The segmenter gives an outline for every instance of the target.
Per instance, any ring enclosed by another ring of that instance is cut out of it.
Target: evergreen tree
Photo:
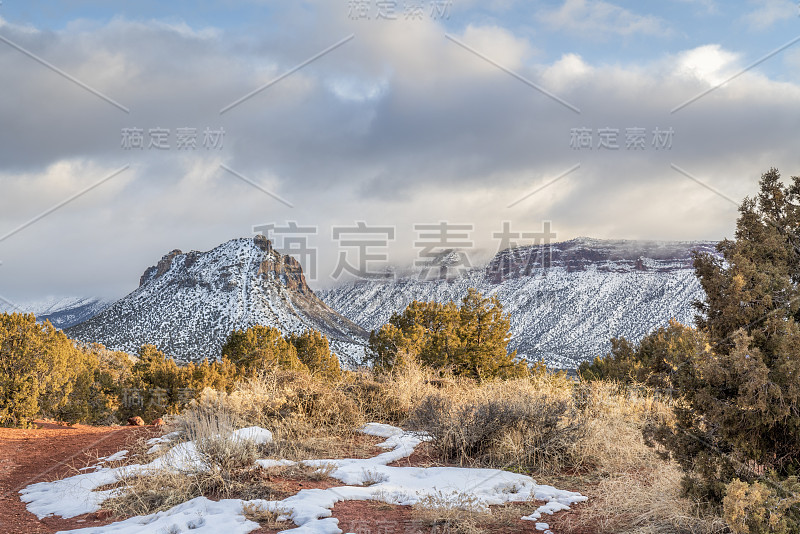
[[[98,344],[78,345],[79,353],[71,365],[74,376],[70,393],[66,404],[51,415],[62,421],[73,423],[81,422],[98,423],[106,423],[114,421],[116,413],[121,407],[120,401],[125,387],[131,383],[133,361],[127,353],[111,351]]]
[[[775,525],[784,525],[786,532],[800,532],[800,501],[788,488],[797,487],[796,475],[800,470],[800,257],[800,177],[793,177],[788,187],[782,183],[777,169],[771,169],[761,177],[759,195],[742,201],[734,240],[724,240],[716,247],[721,256],[695,254],[694,269],[707,297],[696,304],[698,332],[675,324],[651,334],[635,346],[623,340],[615,342],[610,356],[582,367],[583,377],[608,376],[674,388],[677,396],[673,405],[675,424],[653,426],[646,430],[646,437],[658,441],[685,470],[684,490],[702,501],[718,507],[724,502],[726,517],[735,518],[737,532],[773,532]],[[746,516],[756,503],[781,503]]]
[[[463,298],[459,313],[458,338],[462,341],[455,357],[457,374],[465,374],[479,378],[499,376],[503,377],[520,376],[522,369],[519,362],[515,362],[516,352],[508,353],[507,346],[510,339],[510,319],[503,311],[502,305],[496,297],[484,298],[477,290],[470,288],[467,295]]]
[[[732,451],[732,461],[753,462],[781,477],[795,473],[800,467],[800,328],[797,324],[800,296],[800,177],[793,177],[790,186],[783,186],[776,168],[762,175],[758,197],[744,200],[740,208],[735,241],[723,241],[718,248],[724,260],[705,254],[697,254],[695,261],[696,272],[707,296],[706,302],[696,304],[700,312],[697,325],[708,334],[711,354],[691,361],[677,376],[696,417],[708,431],[703,433],[714,447]],[[687,423],[689,432],[697,430],[696,425]]]
[[[800,177],[794,177],[789,187],[782,185],[779,172],[775,168],[762,175],[758,197],[745,199],[739,210],[735,240],[723,240],[717,247],[723,258],[708,254],[695,254],[696,274],[706,294],[706,301],[694,304],[698,310],[697,325],[709,334],[710,342],[717,352],[729,352],[733,347],[733,334],[741,328],[752,337],[754,345],[771,353],[775,351],[776,327],[790,319],[797,322],[800,306]]]
[[[66,404],[71,391],[74,372],[70,364],[81,357],[72,341],[48,322],[38,324],[33,314],[0,314],[0,426],[29,426],[32,420],[43,412],[54,412]]]
[[[222,348],[222,356],[236,367],[238,376],[249,377],[263,371],[282,369],[301,371],[308,371],[308,367],[299,360],[295,347],[284,338],[279,330],[275,328],[261,325],[255,325],[243,331],[239,330],[232,332]]]
[[[393,314],[388,323],[370,335],[368,358],[377,370],[390,370],[409,359],[424,365],[460,376],[466,376],[478,379],[500,377],[505,378],[523,376],[527,373],[527,366],[522,362],[516,361],[516,352],[508,353],[507,347],[510,336],[510,321],[496,297],[486,298],[471,287],[459,306],[454,303],[412,302],[402,314]]]
[[[338,357],[331,352],[327,338],[319,332],[312,330],[307,330],[300,334],[291,334],[285,338],[295,348],[298,358],[310,371],[313,375],[322,377],[332,380],[336,380],[341,377],[341,372],[340,363]]]

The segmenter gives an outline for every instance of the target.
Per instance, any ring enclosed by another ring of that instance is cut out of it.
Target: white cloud
[[[712,44],[685,51],[677,55],[675,70],[677,74],[692,76],[711,85],[715,85],[723,82],[738,71],[737,63],[739,58],[737,54],[724,50],[719,44]]]
[[[744,20],[753,28],[759,30],[764,30],[769,28],[779,21],[796,18],[800,15],[800,8],[794,0],[759,0],[757,3],[759,7],[744,16]]]
[[[600,0],[565,0],[563,5],[557,9],[540,12],[539,17],[542,22],[554,29],[567,31],[585,36],[604,36],[611,35],[628,36],[637,34],[661,36],[669,35],[671,31],[663,20],[651,15],[640,15],[614,4]]]

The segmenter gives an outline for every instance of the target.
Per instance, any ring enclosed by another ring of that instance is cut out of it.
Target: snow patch
[[[174,532],[245,534],[259,528],[258,524],[245,519],[245,507],[273,511],[298,526],[286,532],[303,534],[332,534],[341,532],[331,510],[337,502],[352,500],[370,500],[399,505],[413,505],[426,498],[435,497],[437,502],[457,504],[467,497],[479,508],[534,499],[546,501],[527,520],[538,520],[542,515],[569,509],[569,505],[588,499],[580,494],[536,483],[531,477],[496,469],[448,467],[393,467],[388,464],[412,454],[416,446],[430,438],[426,435],[410,432],[388,425],[372,423],[360,429],[366,434],[387,438],[380,446],[388,451],[368,459],[316,459],[301,462],[311,466],[334,466],[330,476],[342,482],[344,486],[327,489],[307,489],[280,501],[257,499],[248,501],[234,500],[213,501],[199,497],[164,512],[131,518],[102,527],[85,528],[71,532],[119,534]],[[99,510],[104,500],[114,495],[114,490],[95,491],[98,487],[115,482],[122,476],[147,473],[157,469],[203,469],[193,441],[174,445],[166,454],[146,465],[132,465],[114,469],[102,467],[95,472],[82,474],[58,481],[33,484],[20,492],[29,510],[40,518],[50,515],[60,515],[66,518]],[[273,437],[269,431],[258,427],[251,427],[231,433],[231,438],[266,443]],[[259,459],[256,464],[264,468],[295,464],[289,460]],[[549,525],[538,522],[536,527],[549,533]]]

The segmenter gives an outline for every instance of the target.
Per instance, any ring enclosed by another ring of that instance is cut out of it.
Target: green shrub
[[[286,341],[294,347],[298,358],[309,370],[313,375],[332,380],[338,380],[341,376],[341,372],[340,363],[338,357],[331,352],[327,338],[319,332],[312,330],[307,330],[300,334],[291,334],[286,337]]]
[[[797,507],[800,503],[800,485],[796,477],[791,477],[778,484],[772,483],[768,485],[761,482],[756,482],[751,484],[735,479],[727,485],[723,504],[725,521],[735,534],[763,534],[767,533],[790,534],[800,531],[800,512]]]
[[[121,408],[120,401],[124,387],[131,382],[132,376],[133,359],[126,353],[106,350],[102,345],[91,344],[78,346],[83,356],[72,362],[74,377],[66,404],[51,415],[59,420],[72,423],[90,423],[109,424],[117,421],[118,412]]]
[[[465,376],[480,380],[494,377],[509,378],[525,376],[527,372],[526,363],[516,360],[516,352],[508,353],[507,347],[510,336],[510,321],[496,297],[485,298],[472,287],[464,298],[459,306],[452,302],[446,304],[413,301],[402,314],[394,314],[388,324],[371,333],[367,358],[376,370],[389,371],[413,361],[456,376]]]
[[[55,412],[67,403],[77,371],[72,364],[82,361],[83,355],[67,337],[48,322],[39,325],[32,314],[4,314],[0,315],[0,426],[29,426],[32,420],[42,414]]]
[[[118,396],[135,395],[135,402],[123,402],[117,413],[119,419],[124,420],[133,415],[139,415],[147,421],[168,414],[178,413],[191,401],[197,398],[205,388],[211,388],[222,391],[231,391],[236,384],[237,370],[231,362],[227,360],[212,362],[205,360],[199,364],[192,362],[181,365],[152,345],[144,345],[139,349],[138,359],[132,367],[130,374]]]
[[[637,343],[632,343],[624,338],[611,340],[612,346],[610,353],[603,357],[597,357],[591,362],[581,362],[578,372],[582,380],[610,380],[625,384],[641,384],[652,388],[667,389],[672,388],[674,376],[690,359],[695,359],[707,349],[707,336],[701,331],[681,324],[672,319],[667,326],[656,329]]]
[[[281,369],[297,371],[308,371],[308,367],[298,358],[297,351],[293,344],[286,340],[278,329],[261,325],[255,325],[243,331],[237,329],[229,335],[228,339],[222,348],[222,358],[232,363],[237,371],[237,377],[253,377],[262,371]]]

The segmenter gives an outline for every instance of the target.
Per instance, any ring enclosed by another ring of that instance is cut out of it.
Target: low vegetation
[[[231,392],[238,383],[270,370],[293,370],[325,380],[337,380],[341,375],[338,359],[330,350],[327,339],[317,332],[308,331],[283,337],[276,328],[255,326],[245,331],[236,331],[231,334],[218,361],[180,364],[151,345],[143,345],[135,356],[107,349],[98,344],[86,344],[71,340],[47,322],[37,323],[33,315],[0,313],[0,426],[27,427],[36,418],[50,418],[72,423],[110,424],[124,422],[131,416],[141,416],[147,421],[179,412],[207,389],[222,392]]]
[[[567,387],[544,387],[530,380],[517,379],[512,381],[487,383],[482,387],[467,388],[454,394],[452,390],[437,391],[424,397],[413,410],[405,426],[411,429],[420,430],[433,436],[432,446],[437,457],[443,462],[481,466],[501,466],[523,472],[553,473],[574,465],[577,459],[577,443],[586,433],[586,421],[575,405]]]

